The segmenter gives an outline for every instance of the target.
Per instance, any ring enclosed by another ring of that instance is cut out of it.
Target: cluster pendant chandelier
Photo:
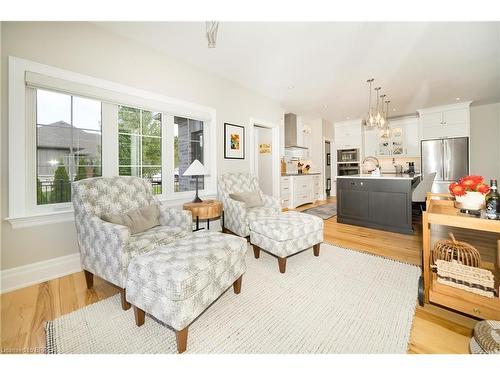
[[[366,81],[369,85],[369,93],[368,110],[367,117],[363,120],[363,124],[364,128],[368,130],[375,129],[379,129],[385,132],[390,132],[388,117],[388,108],[390,101],[386,99],[386,94],[380,94],[381,87],[376,87],[373,89],[376,93],[376,104],[374,108],[372,105],[372,85],[375,79],[371,78]],[[384,111],[384,103],[386,107]]]
[[[214,48],[216,47],[217,35],[219,24],[219,22],[215,21],[206,21],[206,35],[208,43],[208,48]]]

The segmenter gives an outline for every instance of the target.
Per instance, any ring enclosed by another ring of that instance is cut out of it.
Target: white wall
[[[303,118],[304,126],[311,129],[311,133],[303,136],[305,140],[304,144],[305,143],[309,149],[309,157],[305,158],[310,162],[311,168],[310,172],[318,172],[323,173],[323,120],[320,118]]]
[[[7,60],[10,55],[30,60],[172,97],[215,108],[217,112],[217,140],[218,172],[250,172],[250,159],[247,152],[246,160],[225,160],[223,156],[223,123],[228,122],[249,127],[250,116],[278,124],[283,124],[283,111],[279,103],[229,81],[197,69],[125,38],[112,34],[93,24],[76,22],[3,22],[1,33],[1,103],[2,107],[1,118],[1,202],[2,233],[1,242],[2,247],[1,264],[3,270],[70,254],[77,252],[76,236],[73,222],[13,230],[4,218],[8,216],[7,207],[8,168],[7,159],[8,151],[7,134],[8,130],[7,97]],[[250,142],[246,137],[246,151]]]
[[[4,101],[2,99],[3,89],[3,74],[1,74],[2,70],[3,63],[3,59],[1,58],[2,44],[2,30],[3,22],[0,22],[0,125],[2,124],[3,106]],[[2,215],[3,209],[3,197],[4,193],[3,176],[3,172],[0,175],[0,219],[4,217]],[[2,141],[3,137],[3,128],[4,127],[0,126],[0,165],[3,171],[3,166],[2,162],[3,158],[3,153],[1,149],[3,145]],[[0,221],[0,254],[3,248],[2,245],[2,225]],[[0,269],[2,269],[2,261],[0,256]]]
[[[482,175],[485,179],[489,180],[493,178],[500,179],[500,103],[491,104],[476,106],[471,106],[470,112],[471,116],[470,160],[471,170],[471,174]]]
[[[333,141],[334,137],[334,128],[333,123],[323,119],[322,121],[323,137],[324,137]]]

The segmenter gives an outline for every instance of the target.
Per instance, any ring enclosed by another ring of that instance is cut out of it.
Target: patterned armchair
[[[265,195],[260,188],[256,177],[250,174],[240,173],[222,174],[218,179],[218,197],[223,202],[224,210],[224,226],[232,232],[240,236],[245,237],[250,236],[250,230],[249,225],[251,220],[261,216],[265,216],[274,215],[281,212],[281,205],[279,199],[271,196]],[[245,204],[230,198],[228,194],[236,193],[247,192],[250,191],[259,191],[264,204],[263,207],[246,208]]]
[[[146,253],[158,246],[170,243],[192,231],[192,217],[190,212],[165,207],[153,196],[150,183],[140,178],[134,177],[100,177],[85,179],[74,183],[72,198],[74,208],[77,237],[81,260],[81,264],[85,274],[88,289],[92,288],[94,274],[121,288],[122,306],[125,310],[130,307],[125,298],[125,288],[127,277],[127,270],[130,260],[140,254]],[[100,217],[105,213],[120,214],[132,209],[147,206],[153,204],[158,204],[160,213],[160,225],[143,232],[132,235],[127,227],[104,221]]]

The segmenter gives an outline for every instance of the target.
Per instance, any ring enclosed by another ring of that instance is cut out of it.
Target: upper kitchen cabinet
[[[403,119],[390,120],[390,132],[382,131],[377,129],[364,131],[364,156],[391,157],[397,156],[408,157],[419,157],[419,146],[420,140],[418,122],[418,118],[401,118]]]
[[[432,139],[452,137],[469,137],[470,133],[470,106],[471,102],[469,101],[450,105],[423,109],[418,110],[420,117],[420,123],[422,135],[422,139]]]
[[[408,157],[420,157],[420,144],[419,123],[417,117],[409,117],[391,121],[392,149],[392,155],[398,155]]]
[[[335,147],[338,149],[342,149],[361,148],[362,144],[361,119],[353,120],[339,122],[334,124],[334,129]]]
[[[370,156],[379,156],[379,129],[372,129],[370,130],[363,130],[363,158]]]

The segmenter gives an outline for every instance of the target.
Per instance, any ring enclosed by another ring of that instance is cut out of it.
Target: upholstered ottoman
[[[484,320],[477,323],[474,328],[473,335],[470,342],[470,352],[473,354],[500,354],[500,321],[488,320]]]
[[[246,269],[245,258],[247,243],[245,239],[231,235],[215,232],[201,231],[190,234],[183,238],[146,254],[133,258],[128,267],[127,292],[127,301],[134,305],[136,324],[140,327],[144,322],[146,312],[176,330],[177,347],[179,354],[186,350],[188,325],[222,294],[232,283],[235,293],[239,294],[241,287],[242,276]]]
[[[314,256],[319,256],[320,245],[323,240],[323,220],[318,217],[311,215],[293,211],[289,211],[280,213],[276,215],[265,216],[257,218],[250,223],[250,241],[253,246],[255,258],[259,258],[261,249],[278,257],[279,271],[285,274],[287,257],[309,248],[313,247]]]

